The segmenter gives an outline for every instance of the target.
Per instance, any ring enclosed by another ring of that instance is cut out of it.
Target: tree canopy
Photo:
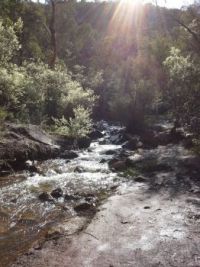
[[[96,118],[103,118],[117,120],[125,124],[131,129],[141,127],[145,120],[146,115],[167,110],[173,117],[184,125],[192,126],[199,118],[199,84],[200,28],[199,1],[183,10],[162,8],[151,4],[137,5],[128,8],[125,3],[116,2],[61,1],[53,0],[42,3],[41,1],[3,0],[0,4],[0,90],[1,95],[0,107],[3,112],[4,118],[34,123],[40,123],[44,121],[51,124],[64,117],[68,125],[76,118],[80,118],[77,112],[85,114],[85,118],[90,115]],[[197,130],[196,126],[192,128]]]

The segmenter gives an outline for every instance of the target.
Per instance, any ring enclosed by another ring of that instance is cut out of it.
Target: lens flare
[[[115,33],[119,35],[122,34],[125,39],[127,35],[128,39],[130,36],[134,35],[138,38],[144,19],[144,11],[142,3],[144,1],[132,0],[122,0],[118,2],[117,3],[116,8],[108,27],[108,31],[113,34]]]

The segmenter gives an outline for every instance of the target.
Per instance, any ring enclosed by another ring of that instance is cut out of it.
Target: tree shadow
[[[195,156],[187,151],[181,146],[174,145],[174,146],[163,147],[144,151],[143,154],[144,157],[142,161],[135,163],[129,170],[129,174],[133,173],[133,181],[138,182],[136,178],[140,176],[145,178],[145,181],[140,180],[147,185],[147,193],[153,194],[157,194],[164,190],[168,193],[171,198],[177,197],[178,195],[183,194],[190,192],[200,196],[200,157]]]

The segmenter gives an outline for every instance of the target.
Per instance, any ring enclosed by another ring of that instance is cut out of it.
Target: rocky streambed
[[[47,238],[57,233],[56,226],[62,222],[72,220],[78,216],[83,219],[78,221],[77,226],[73,225],[75,231],[84,226],[96,211],[98,204],[113,191],[118,184],[120,179],[117,174],[112,172],[109,168],[107,162],[121,149],[121,145],[112,144],[110,137],[118,133],[122,128],[118,126],[109,126],[103,122],[99,124],[101,131],[93,132],[92,139],[99,139],[93,141],[89,148],[76,150],[64,150],[54,159],[35,161],[26,160],[26,170],[17,172],[7,176],[1,176],[0,181],[0,266],[7,266],[20,254],[26,251],[35,241]],[[48,142],[45,138],[44,142]],[[112,151],[111,156],[109,151]]]
[[[135,265],[112,264],[114,256],[108,256],[124,245],[129,249],[124,252],[129,254],[129,250],[135,251],[146,246],[154,240],[157,245],[161,240],[157,236],[156,229],[170,237],[172,242],[179,232],[179,223],[183,219],[197,227],[200,217],[198,207],[200,192],[199,172],[200,168],[200,159],[184,147],[189,143],[188,138],[177,132],[175,134],[171,130],[172,126],[165,122],[160,123],[153,129],[139,136],[126,135],[124,128],[117,125],[110,125],[102,121],[98,126],[98,135],[92,136],[93,140],[89,148],[76,151],[65,151],[61,158],[30,162],[28,170],[18,172],[14,175],[1,177],[0,185],[0,266],[4,267],[9,266],[18,258],[15,266],[58,266],[56,262],[59,262],[60,266],[68,266],[74,260],[73,255],[78,255],[72,266],[133,266]],[[145,239],[137,236],[133,242],[123,236],[121,245],[117,248],[110,243],[117,245],[115,236],[129,235],[128,229],[125,234],[120,227],[124,225],[128,225],[131,221],[134,227],[150,233],[147,220],[156,222],[151,228],[151,234],[147,234]],[[83,237],[83,233],[89,238],[95,240],[99,244],[88,245],[88,250],[81,251],[85,243],[90,242]],[[98,260],[100,251],[104,251],[109,259],[106,263]],[[166,212],[167,208],[174,199],[175,201],[172,206],[173,219],[170,226],[171,211]],[[104,239],[109,240],[109,254],[106,248]],[[93,259],[88,259],[94,246]],[[132,222],[134,216],[137,217],[137,223]],[[101,245],[97,240],[102,236]],[[152,212],[147,219],[147,211]],[[83,257],[87,258],[89,261],[83,261]],[[171,228],[167,231],[167,224]],[[124,247],[118,254],[122,254]],[[127,247],[127,242],[131,244]],[[137,226],[138,221],[141,225]]]

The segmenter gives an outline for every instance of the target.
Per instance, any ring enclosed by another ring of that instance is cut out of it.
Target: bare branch
[[[191,29],[181,21],[176,18],[174,18],[175,21],[184,28],[192,35],[194,39],[198,44],[199,46],[200,44],[200,37]]]

